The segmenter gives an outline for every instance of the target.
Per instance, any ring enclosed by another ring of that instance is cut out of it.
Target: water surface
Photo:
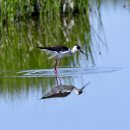
[[[42,32],[38,26],[34,26],[34,30],[39,30],[39,36],[32,31],[34,34],[29,34],[26,38],[26,32],[22,33],[17,33],[22,37],[21,43],[29,41],[29,45],[25,44],[20,46],[24,47],[19,49],[19,47],[7,41],[7,52],[2,48],[3,54],[1,57],[0,72],[0,123],[1,129],[6,130],[13,130],[20,129],[18,130],[29,129],[33,130],[38,129],[55,129],[60,130],[73,129],[77,130],[81,129],[84,130],[88,129],[93,130],[116,130],[114,129],[123,130],[121,129],[130,130],[130,84],[129,80],[130,74],[130,59],[129,61],[130,53],[129,54],[130,47],[129,40],[130,28],[129,24],[130,22],[130,13],[128,9],[124,8],[122,3],[119,4],[106,6],[106,4],[102,4],[101,11],[101,17],[102,27],[98,28],[96,23],[97,17],[91,18],[92,25],[96,32],[92,38],[91,42],[91,50],[85,50],[89,49],[83,36],[87,31],[83,28],[85,23],[80,21],[84,21],[82,15],[80,18],[74,17],[75,24],[73,28],[69,33],[67,38],[61,36],[55,40],[53,36],[50,36],[51,38],[42,39],[43,34],[47,34]],[[35,48],[37,44],[33,42],[36,37],[42,41],[46,41],[48,44],[53,38],[55,45],[57,41],[61,42],[66,41],[66,45],[71,47],[78,41],[76,37],[79,37],[82,46],[87,54],[87,59],[80,54],[78,54],[73,57],[63,60],[59,73],[62,83],[66,85],[71,84],[79,88],[88,82],[91,82],[85,89],[84,93],[80,96],[72,94],[65,98],[43,100],[39,100],[48,89],[56,85],[55,77],[53,71],[53,61],[48,61],[45,54],[42,53]],[[60,26],[56,36],[58,36],[60,28],[61,24],[56,24]],[[9,40],[12,35],[10,33],[10,37],[6,39]],[[69,38],[71,44],[67,43]],[[46,27],[44,31],[48,31]],[[12,42],[15,42],[15,41],[12,38]],[[53,33],[47,32],[51,35]]]

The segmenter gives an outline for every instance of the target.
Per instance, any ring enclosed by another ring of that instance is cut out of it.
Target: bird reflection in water
[[[65,97],[71,94],[71,92],[73,92],[78,95],[82,94],[83,93],[83,89],[90,83],[85,84],[83,87],[79,88],[74,87],[76,86],[70,85],[65,85],[59,84],[61,85],[56,84],[58,85],[53,88],[51,88],[51,90],[44,95],[41,99],[54,98]]]

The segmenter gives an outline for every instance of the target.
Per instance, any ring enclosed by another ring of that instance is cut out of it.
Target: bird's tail
[[[44,96],[40,98],[37,99],[39,100],[46,99]]]
[[[43,49],[45,48],[43,47],[37,46],[39,47],[36,48]]]

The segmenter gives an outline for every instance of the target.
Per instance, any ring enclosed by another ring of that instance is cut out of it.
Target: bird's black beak
[[[86,56],[86,55],[81,49],[80,52]]]

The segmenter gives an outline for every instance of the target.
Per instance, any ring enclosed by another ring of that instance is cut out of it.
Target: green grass
[[[6,0],[7,1],[3,0],[0,3],[0,9],[1,17],[0,15],[1,23],[3,23],[10,22],[21,19],[29,19],[27,18],[37,17],[37,16],[41,18],[41,17],[50,16],[59,16],[62,9],[61,8],[61,0],[43,0],[38,3],[37,0]],[[78,9],[78,12],[83,13],[83,12],[88,13],[88,8],[89,4],[88,0],[84,0],[84,1],[81,0],[77,2],[78,1],[74,0],[74,6],[77,11]]]
[[[75,0],[75,8],[79,10],[77,14],[73,15],[70,13],[65,17],[61,17],[60,11],[60,0],[46,0],[40,1],[40,7],[39,16],[34,18],[36,2],[35,0],[23,0],[19,1],[15,0],[9,1],[11,0],[5,0],[7,1],[2,0],[0,7],[1,17],[0,15],[1,23],[0,29],[1,27],[0,34],[0,76],[10,76],[14,75],[15,76],[19,75],[15,72],[20,72],[21,70],[42,69],[53,68],[53,60],[48,60],[47,56],[36,48],[39,44],[42,46],[47,46],[64,45],[70,48],[76,44],[80,44],[82,48],[86,51],[86,57],[87,62],[91,62],[94,63],[92,48],[92,45],[91,45],[93,37],[91,32],[92,30],[90,20],[90,16],[92,12],[90,12],[90,6],[88,0],[80,0],[77,4]],[[31,79],[25,78],[21,79],[12,77],[8,78],[0,78],[0,94],[6,97],[10,96],[15,97],[24,91],[27,95],[30,89],[34,89],[38,90],[42,86],[44,92],[47,87],[53,87],[55,84],[55,78],[46,78],[44,77],[40,79],[38,78],[29,78]],[[61,63],[61,67],[80,67],[80,57],[78,54],[72,57],[66,58]],[[100,13],[100,0],[96,4],[98,14],[97,12],[96,18],[101,26],[100,25],[100,30],[104,29],[101,22]],[[65,21],[68,26],[65,26]]]

